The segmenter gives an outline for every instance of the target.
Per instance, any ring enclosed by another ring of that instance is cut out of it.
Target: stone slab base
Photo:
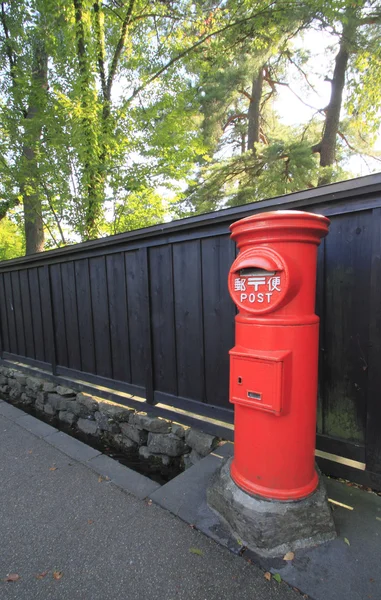
[[[275,557],[280,556],[291,550],[310,547],[334,539],[336,534],[330,507],[328,503],[325,488],[321,478],[317,490],[311,495],[303,500],[286,502],[272,501],[249,495],[236,485],[230,475],[230,467],[232,458],[226,460],[214,475],[207,489],[207,503],[227,524],[234,535],[241,540],[248,548],[261,556],[268,557]]]

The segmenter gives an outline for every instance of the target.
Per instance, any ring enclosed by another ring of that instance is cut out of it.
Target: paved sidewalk
[[[263,571],[228,551],[165,510],[146,499],[158,485],[75,441],[70,442],[65,434],[61,434],[0,400],[0,599],[5,600],[117,600],[121,599],[158,600],[300,600],[302,596],[283,583],[265,580]],[[17,574],[20,578],[12,583],[3,581],[10,574]],[[53,572],[63,573],[61,579],[54,579]],[[107,481],[103,476],[109,471],[113,481]]]

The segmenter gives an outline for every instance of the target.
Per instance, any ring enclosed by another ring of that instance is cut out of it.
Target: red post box
[[[230,352],[230,400],[235,406],[235,441],[234,456],[230,471],[233,481],[248,494],[281,501],[299,500],[312,494],[318,486],[318,478],[315,468],[315,442],[319,319],[315,314],[315,298],[317,249],[321,239],[328,233],[329,220],[323,216],[297,211],[279,211],[259,214],[243,219],[231,225],[232,237],[238,245],[239,253],[230,270],[229,277],[229,292],[239,311],[236,317],[236,345]]]

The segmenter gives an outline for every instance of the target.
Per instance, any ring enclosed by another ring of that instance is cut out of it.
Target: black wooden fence
[[[74,384],[80,380],[88,386],[97,386],[97,395],[108,395],[128,404],[143,406],[140,396],[157,411],[186,420],[196,415],[205,429],[231,438],[232,411],[228,401],[228,351],[234,344],[234,307],[227,293],[227,274],[236,252],[228,232],[228,225],[239,218],[263,211],[285,208],[307,210],[327,215],[331,220],[330,232],[319,249],[317,311],[321,318],[321,349],[317,447],[321,451],[341,456],[356,462],[343,465],[323,457],[320,462],[325,470],[381,489],[381,174],[358,179],[251,204],[0,263],[0,349],[3,364],[21,363],[24,368],[42,369],[54,378]]]

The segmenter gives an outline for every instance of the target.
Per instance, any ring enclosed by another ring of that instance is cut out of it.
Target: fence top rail
[[[165,238],[173,234],[182,234],[187,235],[191,230],[202,229],[209,226],[224,225],[228,226],[233,221],[258,212],[277,209],[300,209],[314,211],[314,207],[345,200],[356,200],[372,194],[381,193],[381,172],[366,176],[285,195],[208,213],[189,217],[149,227],[105,237],[95,240],[68,245],[64,247],[5,261],[0,261],[0,272],[10,271],[14,268],[31,267],[69,259],[78,258],[81,254],[132,243],[137,243],[157,238]]]

